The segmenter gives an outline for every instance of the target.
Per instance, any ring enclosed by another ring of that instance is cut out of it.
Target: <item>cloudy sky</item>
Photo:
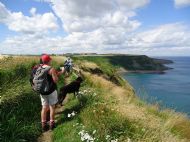
[[[190,0],[0,0],[0,54],[30,54],[53,53],[72,53],[85,52],[108,53],[144,54],[152,56],[190,56]]]

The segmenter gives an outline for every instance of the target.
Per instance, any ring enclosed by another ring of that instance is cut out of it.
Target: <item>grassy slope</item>
[[[106,59],[101,57],[97,58],[88,58],[88,60],[92,62],[83,61],[85,57],[79,57],[75,59],[76,64],[82,69],[82,73],[86,80],[85,81],[82,88],[83,99],[82,100],[82,105],[75,99],[71,97],[70,101],[66,103],[65,107],[66,109],[64,113],[60,119],[61,124],[55,129],[54,134],[54,142],[70,141],[74,142],[80,141],[81,135],[78,134],[83,130],[95,139],[95,141],[103,141],[114,140],[116,139],[122,142],[125,141],[156,141],[189,141],[190,139],[189,135],[190,131],[190,121],[185,115],[168,110],[159,110],[159,105],[147,105],[142,101],[135,97],[133,90],[129,84],[123,85],[123,82],[119,85],[115,84],[115,82],[110,82],[104,75],[111,75],[115,74],[115,68]],[[73,111],[77,112],[77,115],[71,118],[66,116]],[[94,70],[98,68],[104,73],[102,74],[99,73],[95,74]],[[109,135],[110,137],[106,139]]]
[[[80,60],[86,60],[90,61],[95,62],[102,67],[110,66],[111,65],[117,67],[122,67],[129,71],[162,71],[168,69],[167,67],[163,65],[164,62],[169,63],[170,63],[170,61],[164,60],[157,60],[144,55],[109,55],[111,56],[78,56],[79,57],[80,57]],[[108,68],[107,72],[109,70]],[[77,56],[76,57],[74,58],[77,58]]]
[[[187,141],[190,139],[189,135],[190,131],[190,122],[185,115],[168,110],[161,111],[157,105],[153,106],[148,105],[135,97],[133,90],[127,82],[125,85],[124,81],[115,74],[116,68],[110,64],[107,59],[92,59],[85,62],[79,58],[75,58],[75,63],[78,67],[83,69],[82,73],[85,78],[85,82],[83,84],[81,93],[83,94],[79,101],[71,95],[69,96],[69,100],[65,105],[65,110],[59,119],[58,126],[54,131],[54,135],[53,137],[55,142],[73,141],[74,142],[81,141],[81,137],[78,133],[80,132],[87,133],[93,137],[97,141],[106,141],[116,139],[120,141],[169,141]],[[39,126],[40,116],[40,109],[41,109],[39,97],[31,91],[31,89],[28,83],[28,75],[29,68],[33,63],[38,61],[38,59],[33,57],[23,57],[16,60],[9,59],[5,62],[1,62],[0,67],[0,74],[4,79],[3,83],[0,85],[1,89],[1,120],[1,141],[35,141],[40,132]],[[53,64],[58,67],[62,62],[63,58],[56,57]],[[67,113],[72,113],[73,111],[77,112],[76,116],[69,118]],[[113,82],[108,81],[110,76],[114,76]],[[13,73],[10,79],[6,73]],[[77,77],[73,74],[70,79],[72,80]]]
[[[41,132],[40,123],[40,115],[41,105],[39,95],[33,92],[29,83],[29,76],[31,68],[33,65],[38,63],[39,57],[11,57],[0,60],[0,79],[1,77],[0,84],[0,94],[1,98],[0,103],[1,112],[0,119],[1,125],[0,134],[0,140],[3,142],[10,142],[31,141],[36,141]],[[58,62],[56,57],[54,57],[54,63],[55,67],[62,62]]]
[[[37,63],[37,59],[33,58],[32,60],[28,58],[8,58],[1,60],[0,67],[0,72],[1,80],[0,84],[1,92],[1,118],[0,116],[1,122],[1,140],[6,142],[7,141],[23,141],[25,140],[30,141],[35,140],[35,139],[39,133],[39,125],[37,120],[41,118],[39,118],[39,113],[35,113],[40,111],[40,103],[37,95],[33,93],[30,87],[28,80],[28,75],[30,66],[32,66],[36,61]],[[33,102],[37,102],[35,103],[29,103],[30,101]]]

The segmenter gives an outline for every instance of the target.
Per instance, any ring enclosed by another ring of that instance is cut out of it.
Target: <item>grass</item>
[[[74,56],[73,58],[79,68],[85,71],[91,72],[93,74],[97,74],[101,75],[108,80],[109,80],[120,86],[124,86],[126,83],[120,76],[117,72],[117,70],[119,66],[113,65],[111,63],[108,57],[96,56]]]
[[[86,92],[86,93],[83,94],[84,99],[79,101],[75,99],[73,100],[71,96],[71,100],[66,104],[64,113],[63,114],[60,119],[61,123],[55,130],[54,133],[54,140],[55,142],[64,141],[80,141],[79,132],[83,130],[92,136],[98,141],[107,141],[106,138],[107,135],[110,135],[110,140],[115,139],[124,134],[125,133],[129,133],[127,134],[132,135],[131,131],[135,128],[131,127],[126,127],[129,123],[126,119],[122,119],[122,116],[111,110],[105,103],[106,102],[101,102],[99,96],[94,96],[97,92],[96,93],[97,89],[92,91],[93,88],[88,88],[87,93],[85,90],[81,91],[82,92]],[[67,114],[72,112],[73,111],[77,112],[76,116],[72,118],[68,118]],[[93,134],[93,131],[96,131],[96,134]],[[80,101],[83,105],[81,106]]]
[[[1,117],[1,136],[2,141],[6,142],[31,141],[35,141],[38,136],[40,132],[40,124],[38,120],[40,120],[40,103],[39,99],[37,95],[27,91],[24,93],[22,93],[18,96],[14,98],[6,100],[7,101],[4,100],[1,104],[1,110],[2,108]],[[36,102],[34,103],[28,103],[30,102]]]
[[[40,103],[39,96],[32,91],[30,86],[28,77],[31,66],[38,61],[34,58],[29,59],[29,57],[23,58],[15,57],[17,58],[9,57],[2,60],[1,59],[0,68],[1,68],[0,72],[1,80],[0,84],[1,92],[0,97],[1,95],[1,114],[0,118],[1,122],[1,141],[8,142],[31,141],[35,141],[38,136],[40,133],[40,123],[36,120],[40,120],[39,116],[40,108]],[[28,103],[30,102],[35,102],[33,103]]]
[[[140,100],[134,96],[133,90],[128,84],[125,86],[118,86],[112,82],[108,81],[102,75],[91,74],[90,70],[86,70],[81,73],[85,76],[85,82],[82,90],[88,88],[94,91],[88,92],[84,95],[87,101],[85,106],[78,109],[73,109],[80,103],[76,101],[72,100],[68,102],[65,107],[69,107],[70,112],[65,112],[62,116],[63,123],[54,132],[54,140],[55,142],[63,140],[72,141],[80,141],[80,137],[78,137],[78,133],[79,133],[83,130],[95,139],[95,141],[103,141],[117,140],[122,142],[125,141],[144,141],[148,142],[157,141],[188,141],[190,129],[189,128],[189,119],[185,115],[168,110],[161,110],[157,104],[153,105],[147,105],[144,101]],[[91,63],[85,63],[88,61],[80,60],[82,61],[80,66],[85,66],[88,68],[95,68],[99,67],[95,62]],[[67,118],[67,114],[73,111],[77,111],[77,115],[71,119]],[[64,136],[62,132],[66,133],[66,139]],[[77,124],[80,124],[80,127],[76,127]],[[92,96],[95,92],[96,96]],[[92,133],[96,130],[96,134]],[[107,136],[109,136],[109,140],[108,140]]]
[[[1,60],[0,61],[0,78],[1,76],[0,85],[0,94],[1,98],[0,103],[1,113],[0,117],[1,125],[1,130],[0,128],[1,133],[0,140],[4,142],[11,142],[36,141],[38,137],[41,133],[40,114],[41,106],[40,99],[39,95],[32,91],[29,81],[30,72],[33,65],[38,64],[39,57],[28,57],[24,56],[22,57],[7,57]],[[60,62],[56,62],[57,57],[52,57],[55,58],[53,63],[54,67],[58,69]],[[59,83],[63,84],[63,77],[62,77]]]
[[[80,92],[87,92],[83,94],[83,97],[85,97],[87,101],[82,103],[85,106],[80,106],[80,104],[78,100],[71,98],[71,100],[66,104],[64,113],[60,119],[61,120],[62,120],[63,125],[61,125],[57,128],[55,129],[54,134],[54,140],[55,142],[64,141],[80,141],[80,137],[78,137],[78,133],[83,130],[95,138],[95,141],[107,141],[106,137],[109,136],[109,140],[114,140],[118,139],[119,141],[123,141],[126,139],[135,139],[139,138],[139,140],[143,134],[144,136],[144,131],[140,124],[137,123],[139,122],[131,122],[126,118],[111,107],[116,102],[112,101],[108,101],[103,97],[101,93],[105,91],[97,87],[95,87],[96,84],[88,86],[90,80],[86,80],[84,84],[83,91]],[[71,119],[67,118],[67,114],[72,112],[73,111],[77,112],[77,116]],[[96,134],[93,135],[93,131],[96,131]],[[67,134],[65,135],[63,137],[63,134]]]
[[[108,59],[103,57],[89,56],[75,56],[73,57],[74,61],[78,64],[81,64],[82,61],[82,63],[86,61],[87,61],[86,63],[90,64],[92,68],[92,64],[92,63],[96,63],[94,64],[93,65],[96,66],[98,65],[101,69],[102,71],[103,69],[104,74],[106,74],[110,76],[113,75],[116,70],[116,67],[115,67],[109,63]]]
[[[113,67],[108,61],[102,57],[91,58],[89,57],[79,57],[83,59],[76,57],[74,59],[75,67],[81,69],[82,75],[85,79],[80,92],[83,95],[77,99],[72,95],[68,95],[68,101],[64,106],[64,111],[58,119],[58,127],[53,132],[53,142],[60,142],[66,141],[71,142],[78,142],[86,138],[99,142],[105,142],[113,140],[120,142],[138,141],[151,142],[153,141],[158,142],[162,141],[166,142],[181,141],[190,141],[190,122],[186,115],[169,110],[161,110],[158,105],[148,105],[143,101],[136,97],[132,88],[128,83],[118,85],[112,79],[110,82],[109,76],[115,76],[118,80],[118,76],[115,71],[117,67]],[[0,117],[1,125],[1,141],[5,142],[36,141],[41,132],[40,131],[40,110],[41,108],[39,96],[32,91],[28,79],[29,72],[32,65],[38,62],[38,57],[14,57],[3,60],[7,62],[0,62],[0,74],[3,79],[0,85],[1,91],[1,113]],[[55,59],[53,63],[54,67],[57,68],[62,64],[63,57],[52,57]],[[69,78],[70,81],[75,80],[77,76],[74,72]],[[103,71],[101,73],[97,72],[91,73],[94,69]],[[77,115],[70,117],[67,116],[73,112]],[[60,80],[59,84],[63,84],[63,76]]]

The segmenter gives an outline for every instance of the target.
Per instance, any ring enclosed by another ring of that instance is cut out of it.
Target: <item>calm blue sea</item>
[[[135,90],[137,95],[143,99],[151,103],[156,101],[161,102],[162,107],[166,107],[174,109],[177,111],[184,112],[188,114],[189,117],[190,115],[190,57],[161,57],[161,59],[169,59],[175,62],[171,64],[166,65],[173,68],[172,70],[167,70],[165,74],[141,74],[133,73],[123,74],[123,77],[133,86]]]

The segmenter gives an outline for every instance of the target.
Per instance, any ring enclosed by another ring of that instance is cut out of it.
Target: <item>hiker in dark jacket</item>
[[[70,57],[69,56],[65,62],[64,61],[64,66],[67,76],[68,76],[71,71],[72,67],[72,61]]]

